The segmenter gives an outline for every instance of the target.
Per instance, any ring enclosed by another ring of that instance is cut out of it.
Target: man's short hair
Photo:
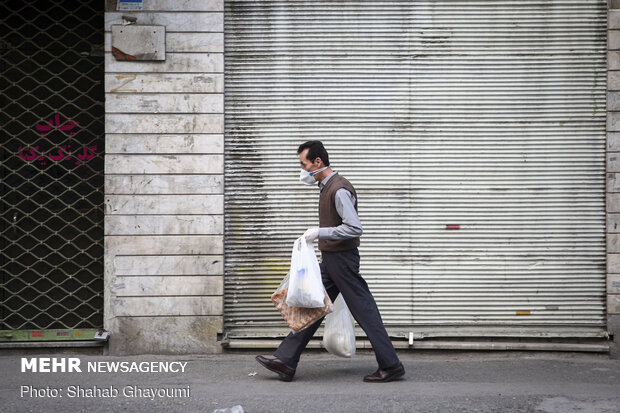
[[[306,149],[309,149],[306,155],[306,159],[312,162],[317,158],[321,158],[325,166],[330,166],[328,154],[321,141],[315,140],[313,141],[308,141],[300,145],[297,151],[298,155]]]

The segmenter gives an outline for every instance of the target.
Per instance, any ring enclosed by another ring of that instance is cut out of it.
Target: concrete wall
[[[608,329],[614,336],[614,341],[611,346],[611,352],[613,357],[620,357],[620,219],[620,2],[610,2],[610,9],[608,15],[608,44],[607,121],[607,251],[607,299]]]
[[[105,283],[104,326],[111,334],[108,352],[117,355],[153,353],[212,353],[221,351],[217,339],[223,320],[223,96],[223,65],[223,0],[144,0],[144,10],[138,12],[116,11],[117,0],[107,0],[105,18],[106,35],[105,52],[106,127],[105,184]],[[111,25],[122,23],[121,15],[137,16],[137,24],[165,25],[166,29],[166,59],[162,62],[117,61],[111,54]]]

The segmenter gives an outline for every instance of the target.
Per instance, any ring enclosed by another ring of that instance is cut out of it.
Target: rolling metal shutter
[[[400,338],[413,331],[416,336],[602,336],[605,330],[605,171],[606,1],[473,1],[357,2],[225,1],[225,165],[226,169],[225,272],[225,327],[230,338],[284,335],[288,330],[269,298],[288,270],[292,243],[309,227],[317,225],[318,189],[298,183],[297,145],[309,139],[321,139],[330,153],[331,165],[355,185],[359,198],[359,213],[363,225],[361,273],[372,289],[390,335]]]

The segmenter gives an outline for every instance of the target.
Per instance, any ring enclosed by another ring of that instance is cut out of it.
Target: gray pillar
[[[620,358],[620,245],[618,239],[620,235],[620,1],[610,1],[608,16],[608,60],[607,107],[607,208],[607,323],[609,333],[614,336],[610,348],[611,357]]]

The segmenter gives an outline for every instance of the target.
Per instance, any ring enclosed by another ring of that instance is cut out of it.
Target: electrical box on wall
[[[165,26],[145,25],[130,25],[112,25],[112,53],[116,60],[131,61],[165,61]]]

